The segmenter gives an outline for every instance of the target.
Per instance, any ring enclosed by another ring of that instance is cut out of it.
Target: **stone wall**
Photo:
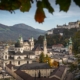
[[[37,69],[33,70],[21,70],[33,77],[35,77],[35,73],[37,78],[39,74],[39,72],[42,77],[46,77],[50,76],[50,73],[53,72],[54,69]]]
[[[6,71],[11,75],[17,80],[24,80],[16,74],[13,69],[9,69],[6,65]]]

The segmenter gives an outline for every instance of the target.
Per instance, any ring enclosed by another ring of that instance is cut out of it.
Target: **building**
[[[53,29],[47,31],[47,35],[52,35],[53,33]]]
[[[34,64],[27,64],[29,65],[25,64],[19,67],[13,66],[15,65],[8,64],[6,67],[6,71],[11,75],[17,80],[64,80],[64,78],[67,72],[67,68],[65,66],[61,66],[57,68],[51,68],[48,64],[44,63],[36,63],[36,65]]]
[[[57,25],[57,28],[63,28],[68,29],[75,28],[79,28],[80,24],[80,21],[75,21],[77,22],[69,22],[68,25],[64,24],[65,25]]]
[[[43,48],[38,45],[39,46],[34,45],[34,41],[33,36],[31,39],[27,40],[22,40],[24,39],[20,36],[16,43],[14,45],[10,46],[6,45],[2,51],[1,49],[0,56],[0,61],[1,59],[0,63],[1,61],[1,66],[4,67],[6,66],[4,65],[11,64],[18,66],[25,64],[30,64],[34,62],[35,60],[36,62],[36,58],[39,58],[39,55],[43,52],[45,55],[45,57],[47,53],[50,57],[51,53],[50,56],[47,50],[47,41],[46,37],[44,37],[43,44]]]
[[[72,40],[70,36],[69,41],[69,47],[68,45],[69,54],[72,55]]]
[[[61,44],[56,44],[58,45],[53,45],[52,48],[55,52],[56,51],[60,52],[61,50],[64,46]]]

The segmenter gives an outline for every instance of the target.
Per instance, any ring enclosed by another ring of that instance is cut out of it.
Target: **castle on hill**
[[[79,28],[80,26],[80,21],[79,20],[75,22],[69,22],[68,25],[64,24],[65,25],[57,25],[57,28],[63,28],[68,29],[75,28]]]

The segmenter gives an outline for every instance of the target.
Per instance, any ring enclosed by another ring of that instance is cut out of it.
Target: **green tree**
[[[50,2],[48,2],[52,0],[1,0],[0,1],[0,10],[6,10],[11,12],[11,13],[15,11],[13,10],[20,9],[21,12],[27,12],[31,9],[31,5],[35,2],[36,4],[36,8],[37,6],[36,11],[34,17],[35,20],[40,23],[44,22],[44,20],[46,17],[44,10],[44,8],[48,10],[48,12],[52,14],[54,12],[54,8],[51,6],[51,3],[53,3],[54,3],[54,0],[53,0],[52,1],[50,4]],[[56,0],[55,1],[55,4],[60,6],[59,9],[60,7],[60,11],[64,11],[67,12],[69,10],[71,3],[71,0]],[[74,3],[80,7],[80,0],[72,0],[74,2],[76,2]]]
[[[44,57],[45,59],[43,51],[40,55],[39,60],[40,63],[43,63],[44,61]]]
[[[73,52],[76,54],[80,54],[80,31],[77,31],[73,37]]]
[[[47,41],[47,45],[50,46],[54,45],[55,44],[63,44],[65,47],[68,42],[69,38],[73,36],[75,33],[76,31],[77,33],[77,28],[72,28],[74,29],[71,29],[67,30],[69,29],[64,29],[63,32],[63,36],[62,36],[58,34],[48,35],[46,34]],[[43,43],[44,35],[43,37],[42,35],[38,37],[38,40],[36,40],[36,43],[38,43],[42,45],[43,45]],[[54,32],[54,31],[53,30],[53,32]]]

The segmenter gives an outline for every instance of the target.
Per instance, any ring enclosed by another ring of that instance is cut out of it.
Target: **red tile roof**
[[[16,73],[16,74],[20,76],[23,80],[33,80],[35,79],[26,73],[22,71],[18,70],[14,72]]]

